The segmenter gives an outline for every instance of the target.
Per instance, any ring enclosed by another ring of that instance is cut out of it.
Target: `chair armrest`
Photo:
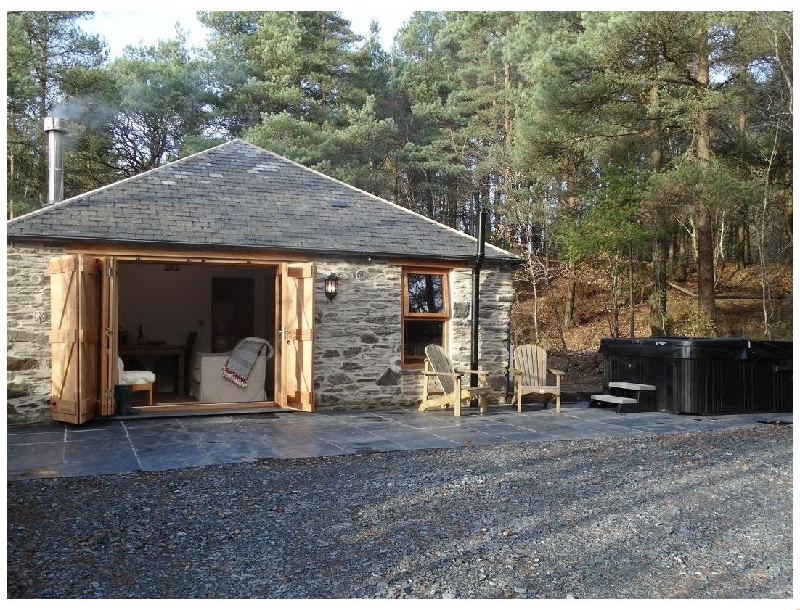
[[[440,373],[433,371],[420,371],[423,375],[430,376],[444,376],[457,378],[459,377],[463,377],[464,373],[459,372],[457,371],[453,373],[445,372]]]
[[[549,370],[556,378],[556,384],[559,389],[559,393],[560,393],[561,383],[561,379],[565,374],[565,372],[555,369],[549,369]]]
[[[469,374],[471,375],[474,374],[478,375],[478,383],[483,384],[487,383],[489,372],[484,370],[467,370],[461,373],[462,375]]]

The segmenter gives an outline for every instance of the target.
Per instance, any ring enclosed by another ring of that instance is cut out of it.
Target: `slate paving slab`
[[[331,443],[323,442],[317,443],[303,443],[279,444],[271,445],[271,449],[275,452],[277,458],[290,459],[342,455],[343,451]]]
[[[448,429],[446,430],[440,430],[436,432],[437,436],[465,444],[475,445],[492,444],[498,444],[500,440],[498,436],[468,429]]]
[[[129,430],[129,437],[134,446],[141,447],[151,447],[166,444],[188,444],[192,443],[193,439],[191,434],[184,430],[166,430],[162,431],[151,429],[145,430]]]
[[[643,436],[651,434],[645,430],[639,428],[627,426],[601,426],[597,428],[596,436],[602,438],[628,436]]]
[[[437,449],[456,448],[464,445],[453,440],[433,435],[425,437],[418,435],[410,435],[406,437],[401,436],[395,437],[396,442],[406,448],[411,450],[416,449]]]
[[[370,442],[349,442],[333,441],[333,443],[345,453],[367,453],[391,451],[397,451],[407,449],[402,443],[380,439]]]
[[[124,454],[134,455],[134,450],[133,446],[127,438],[113,438],[111,439],[85,440],[68,442],[64,444],[64,462],[71,462],[88,461],[97,462],[102,462],[105,455]]]
[[[8,428],[8,433],[6,436],[8,446],[17,445],[29,445],[43,443],[59,443],[63,442],[65,433],[63,429],[59,430],[40,430],[31,427],[27,427],[23,430],[12,428]]]
[[[109,440],[124,440],[128,438],[128,430],[120,426],[110,426],[105,428],[96,428],[85,430],[78,428],[67,428],[64,433],[66,442],[103,442]]]
[[[509,424],[490,422],[492,423],[479,424],[473,425],[472,429],[497,436],[502,438],[509,434],[515,434],[528,431],[529,430],[513,424]]]
[[[553,437],[558,440],[579,439],[588,438],[586,433],[578,429],[566,427],[546,430],[545,433]]]
[[[210,465],[217,461],[204,450],[202,445],[192,442],[178,442],[176,443],[168,443],[150,444],[136,447],[136,455],[143,470],[152,471],[157,471],[175,468],[190,467]]]
[[[44,469],[55,469],[63,463],[65,447],[62,443],[53,443],[25,444],[21,443],[7,446],[7,463],[9,476],[16,474],[22,474]]]
[[[109,451],[95,458],[77,454],[71,456],[63,463],[56,468],[60,476],[66,477],[77,476],[86,476],[106,474],[121,474],[133,472],[140,469],[140,462],[131,450],[125,451]]]
[[[368,430],[363,430],[359,428],[348,427],[344,428],[337,428],[334,430],[316,430],[314,433],[315,436],[329,440],[334,440],[339,439],[343,440],[356,441],[362,439],[367,441],[378,438],[377,434]]]
[[[224,444],[218,445],[209,445],[203,449],[214,461],[214,463],[232,463],[247,462],[261,459],[276,458],[281,455],[276,451],[264,444],[258,446],[248,445],[231,447],[231,446]]]
[[[546,433],[522,429],[515,432],[506,432],[498,437],[507,442],[529,442],[554,440],[553,436]]]

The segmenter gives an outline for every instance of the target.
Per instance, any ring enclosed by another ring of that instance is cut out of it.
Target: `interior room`
[[[149,371],[155,374],[152,396],[153,404],[258,402],[274,400],[274,367],[273,346],[275,334],[275,266],[263,266],[137,261],[118,261],[118,290],[119,356],[125,371]],[[254,336],[256,349],[260,350],[246,378],[246,388],[223,377],[222,368],[229,360],[230,353],[240,340]],[[133,392],[132,406],[147,405],[150,399],[148,392]]]

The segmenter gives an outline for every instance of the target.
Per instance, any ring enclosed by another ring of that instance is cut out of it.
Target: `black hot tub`
[[[723,339],[661,337],[602,339],[599,350],[603,357],[604,371],[603,383],[606,389],[609,382],[618,381],[656,385],[656,409],[672,413],[723,414],[750,412],[792,412],[792,342],[780,341],[760,341],[735,338]]]

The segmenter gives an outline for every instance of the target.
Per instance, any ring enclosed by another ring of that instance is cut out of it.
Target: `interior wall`
[[[253,266],[193,264],[178,264],[179,271],[165,271],[165,263],[153,263],[120,261],[118,265],[119,323],[123,331],[127,331],[128,339],[132,344],[137,341],[138,327],[142,325],[145,341],[162,341],[172,345],[184,344],[190,331],[197,331],[196,351],[211,352],[211,318],[212,314],[211,291],[212,277],[240,277],[253,278],[255,282],[255,334],[265,338],[272,344],[274,339],[274,268]]]

